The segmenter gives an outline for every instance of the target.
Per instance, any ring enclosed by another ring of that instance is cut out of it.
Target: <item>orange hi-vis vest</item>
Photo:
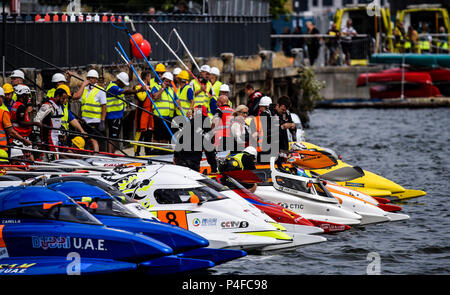
[[[31,133],[32,132],[32,128],[31,126],[27,126],[25,127],[20,125],[17,121],[17,115],[16,113],[18,108],[22,105],[24,105],[21,101],[16,101],[13,105],[11,109],[11,120],[13,127],[20,135],[24,137],[28,137]],[[27,123],[28,122],[30,121],[29,117],[28,112],[25,112],[25,116],[24,119]]]
[[[218,108],[222,111],[221,125],[216,127],[215,137],[215,141],[214,142],[215,146],[218,146],[221,138],[230,137],[231,137],[231,133],[230,131],[232,115],[234,111],[233,109],[228,106],[223,106]]]
[[[2,149],[7,150],[8,148],[4,146],[8,145],[8,139],[5,128],[4,129],[3,122],[3,117],[5,112],[9,112],[2,109],[0,109],[0,149]]]

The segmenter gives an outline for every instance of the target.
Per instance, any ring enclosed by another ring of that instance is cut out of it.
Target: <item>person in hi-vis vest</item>
[[[99,130],[103,133],[105,130],[106,111],[107,103],[106,94],[101,87],[97,85],[99,77],[97,70],[89,70],[86,76],[87,79],[83,82],[80,88],[72,96],[73,99],[81,99],[81,117],[87,127],[88,127],[86,131],[91,134],[95,134],[95,130]],[[94,151],[99,151],[98,140],[91,138],[92,147]]]

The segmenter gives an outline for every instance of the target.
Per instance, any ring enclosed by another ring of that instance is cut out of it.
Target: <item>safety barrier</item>
[[[3,33],[8,42],[25,49],[48,60],[59,66],[66,67],[75,67],[93,64],[111,65],[123,62],[113,49],[118,40],[123,44],[129,44],[127,35],[111,26],[111,22],[116,23],[121,19],[126,21],[132,20],[137,30],[150,42],[152,49],[149,59],[156,61],[172,60],[172,56],[162,45],[148,27],[147,22],[151,23],[176,51],[179,56],[186,55],[176,37],[171,34],[172,29],[176,28],[193,55],[197,57],[219,57],[222,52],[231,52],[238,56],[248,56],[257,54],[260,48],[270,48],[270,17],[190,15],[177,15],[165,14],[157,15],[135,14],[120,15],[116,14],[93,14],[85,13],[74,16],[60,13],[43,15],[32,14],[22,15],[8,15],[5,22],[0,22],[0,40],[3,40]],[[18,67],[40,68],[44,65],[6,46],[6,59]],[[7,71],[12,70],[7,66]]]

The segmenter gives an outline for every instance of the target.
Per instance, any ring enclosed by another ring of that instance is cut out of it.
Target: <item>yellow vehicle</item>
[[[432,34],[436,34],[440,33],[439,29],[443,26],[445,34],[449,34],[450,30],[449,17],[448,11],[439,4],[423,4],[419,5],[409,5],[406,9],[397,11],[396,18],[396,24],[402,23],[406,33],[410,25],[420,34],[423,33],[423,29],[424,25],[428,26],[428,33]],[[450,37],[444,38],[444,43],[448,44],[442,44],[442,39],[434,35],[432,44],[433,52],[437,52],[437,49],[446,46],[448,51],[448,46],[450,42]]]
[[[348,5],[343,8],[337,10],[332,20],[340,32],[346,25],[348,19],[352,19],[353,26],[357,33],[369,35],[375,43],[373,45],[373,52],[376,53],[388,52],[392,51],[393,45],[392,38],[391,38],[393,30],[389,8],[381,7],[374,12],[368,4],[360,4],[356,5]],[[354,48],[352,52],[352,65],[367,65],[367,60],[363,53],[367,53],[368,48],[357,48],[361,46],[353,46]],[[366,52],[359,52],[362,50],[366,50]]]

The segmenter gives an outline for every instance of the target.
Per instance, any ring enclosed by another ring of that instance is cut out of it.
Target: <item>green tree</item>
[[[280,15],[288,13],[288,11],[285,7],[285,4],[289,1],[287,0],[270,0],[270,12],[271,16],[275,18],[279,16]]]

